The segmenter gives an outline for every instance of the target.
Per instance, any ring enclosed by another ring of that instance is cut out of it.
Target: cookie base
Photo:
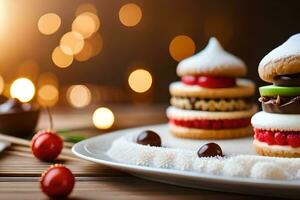
[[[248,136],[253,135],[253,130],[251,126],[243,127],[244,128],[228,129],[221,129],[217,130],[211,129],[202,129],[188,128],[180,126],[177,126],[173,124],[169,124],[170,129],[171,133],[177,137],[181,138],[198,139],[227,139],[244,137]]]
[[[274,145],[272,146],[265,143],[260,142],[256,140],[254,140],[253,143],[253,145],[257,153],[258,154],[263,156],[278,157],[298,158],[300,157],[300,150],[298,147],[298,150],[294,149],[293,150],[288,148],[275,148]]]

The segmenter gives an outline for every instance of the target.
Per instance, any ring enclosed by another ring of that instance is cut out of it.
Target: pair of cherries
[[[236,85],[236,82],[234,78],[222,77],[203,76],[194,76],[186,75],[188,76],[183,76],[181,79],[182,82],[187,85],[198,85],[202,87],[209,88],[225,88],[232,87]]]
[[[72,191],[75,184],[75,180],[74,176],[71,171],[67,168],[58,164],[52,166],[42,174],[40,182],[42,191],[47,195],[52,198],[65,197],[69,195]],[[33,137],[31,143],[31,147],[33,155],[37,158],[42,161],[50,162],[54,161],[58,157],[61,152],[63,148],[63,141],[61,137],[53,130],[53,123],[51,114],[49,110],[47,109],[49,117],[50,125],[50,130],[42,130],[36,133]]]

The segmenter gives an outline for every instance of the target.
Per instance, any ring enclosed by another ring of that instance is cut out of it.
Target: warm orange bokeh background
[[[91,104],[168,102],[168,84],[177,78],[175,71],[178,61],[197,52],[204,47],[209,37],[216,36],[225,48],[243,59],[248,64],[249,72],[249,77],[262,84],[257,75],[257,65],[259,61],[268,51],[284,41],[292,34],[300,31],[297,25],[300,4],[296,1],[291,1],[287,4],[282,1],[242,1],[232,0],[224,2],[216,1],[177,0],[171,1],[130,0],[101,1],[93,0],[89,1],[57,0],[46,1],[34,0],[1,0],[0,5],[0,91],[6,95],[10,95],[10,87],[13,81],[21,77],[25,77],[31,80],[35,87],[35,100],[44,105],[52,106],[56,105],[71,106],[81,108]],[[70,93],[75,98],[70,98]],[[74,99],[80,100],[74,103]]]

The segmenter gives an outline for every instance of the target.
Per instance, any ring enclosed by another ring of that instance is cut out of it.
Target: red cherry
[[[67,197],[72,191],[75,184],[75,180],[74,176],[70,170],[62,165],[57,164],[53,166],[52,166],[42,174],[40,181],[40,185],[43,192],[50,197],[54,198],[63,197]]]
[[[287,143],[291,146],[295,148],[300,147],[300,134],[288,134],[287,137]]]
[[[264,129],[263,131],[259,132],[259,137],[261,142],[266,142],[265,131]]]
[[[63,141],[60,136],[59,136],[55,133],[51,131],[47,131],[43,130],[35,134],[35,135],[32,139],[31,149],[35,157],[43,161],[52,161],[56,159],[61,152],[63,147]]]
[[[234,78],[216,77],[204,76],[200,76],[198,79],[197,84],[200,86],[208,88],[226,88],[235,86],[236,83]]]
[[[196,85],[197,83],[197,76],[183,76],[181,79],[182,82],[188,85]]]
[[[264,135],[263,133],[264,136],[264,140],[267,144],[272,145],[276,144],[276,142],[275,142],[273,133],[270,131],[265,131]]]
[[[264,135],[261,131],[260,129],[254,129],[255,134],[255,138],[259,141],[264,142]]]
[[[274,138],[277,144],[280,145],[287,145],[287,139],[286,134],[285,134],[281,132],[277,132],[274,134]]]

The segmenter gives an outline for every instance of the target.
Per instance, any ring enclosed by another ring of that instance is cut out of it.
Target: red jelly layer
[[[255,133],[255,139],[261,142],[264,142],[268,144],[269,145],[279,145],[284,146],[288,145],[295,148],[300,147],[300,131],[273,131],[261,129],[254,129]]]
[[[181,79],[181,80],[184,84],[191,85],[198,85],[202,87],[211,88],[225,88],[232,87],[236,85],[236,81],[235,78],[221,77],[202,76],[191,76],[187,75],[189,76],[183,76]]]
[[[203,119],[189,120],[183,120],[171,119],[170,122],[178,126],[188,127],[189,128],[208,129],[231,129],[245,127],[250,125],[250,118],[243,118],[241,119],[235,119],[215,120],[207,120]]]

